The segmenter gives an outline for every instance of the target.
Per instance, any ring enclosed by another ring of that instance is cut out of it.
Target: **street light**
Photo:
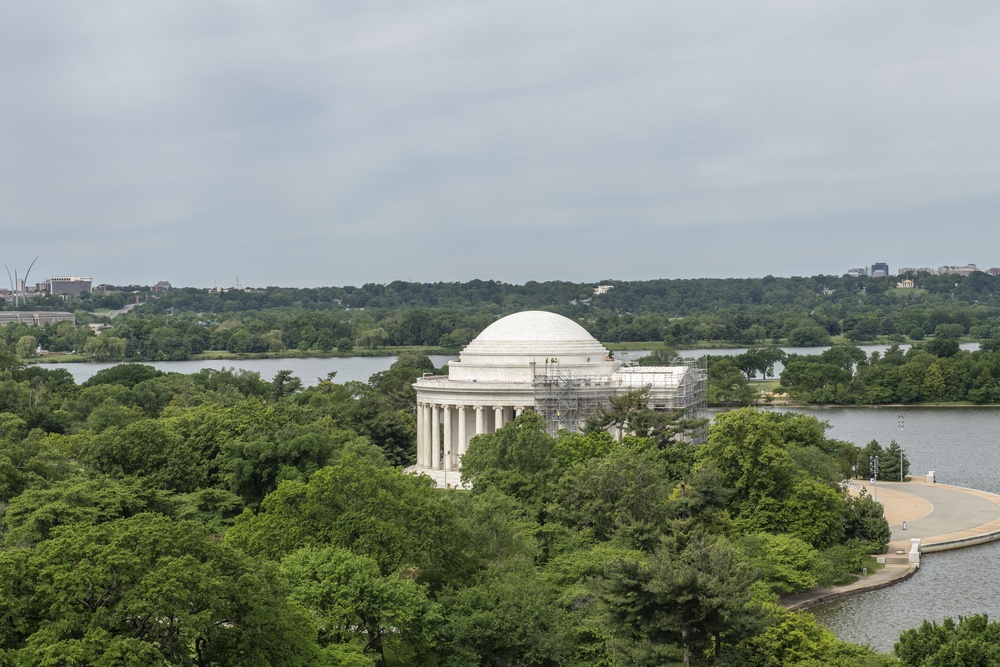
[[[900,433],[900,441],[899,445],[900,455],[900,482],[904,482],[903,459],[903,452],[901,444],[903,431],[904,427],[904,417],[901,413],[897,415],[897,420]]]
[[[878,456],[870,456],[869,460],[872,477],[871,479],[873,487],[873,498],[876,502],[878,501],[877,490],[877,481],[879,470],[879,460]]]

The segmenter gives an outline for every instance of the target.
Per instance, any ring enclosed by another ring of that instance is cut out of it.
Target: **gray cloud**
[[[527,280],[815,274],[885,260],[892,266],[976,262],[983,267],[1000,264],[991,252],[1000,168],[1000,137],[997,132],[1000,10],[985,1],[946,7],[932,2],[701,2],[570,3],[566,2],[323,2],[130,3],[97,0],[0,8],[0,207],[6,239],[0,261],[18,267],[41,255],[33,274],[90,274],[99,282],[152,282],[163,278],[179,285],[307,285],[484,278]]]

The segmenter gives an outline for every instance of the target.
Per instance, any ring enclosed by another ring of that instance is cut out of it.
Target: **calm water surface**
[[[923,619],[940,621],[944,618],[986,612],[992,619],[1000,619],[1000,542],[924,556],[920,570],[913,578],[888,588],[861,594],[815,607],[809,611],[844,640],[871,646],[888,653],[902,630],[919,626]],[[885,446],[894,438],[902,445],[910,462],[911,474],[924,474],[933,469],[939,482],[1000,493],[1000,409],[996,408],[832,408],[797,410],[830,423],[829,437],[847,440],[862,446],[873,438]],[[904,415],[904,427],[901,435],[896,415]]]
[[[259,373],[264,380],[269,381],[281,370],[291,370],[293,375],[301,379],[305,386],[312,386],[332,372],[337,372],[334,382],[367,381],[371,375],[388,369],[396,359],[395,355],[383,357],[354,357],[218,360],[144,362],[162,371],[192,374],[206,368],[219,370],[227,368],[243,369]],[[116,363],[73,363],[44,366],[48,368],[65,368],[79,385],[103,369],[116,365]],[[458,357],[453,355],[430,355],[431,360],[437,368]]]

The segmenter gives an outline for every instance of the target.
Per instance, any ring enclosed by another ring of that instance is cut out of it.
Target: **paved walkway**
[[[1000,539],[1000,496],[980,491],[941,484],[928,484],[923,477],[912,477],[908,483],[879,482],[876,489],[867,481],[855,481],[856,492],[863,488],[883,505],[884,513],[892,531],[885,567],[848,585],[834,588],[820,588],[782,599],[788,609],[803,609],[818,603],[857,592],[879,588],[890,585],[913,575],[918,567],[905,562],[912,538],[920,538],[922,554],[964,547]],[[905,553],[895,558],[898,548]]]

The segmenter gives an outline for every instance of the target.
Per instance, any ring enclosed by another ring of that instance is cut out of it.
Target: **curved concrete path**
[[[889,553],[893,553],[896,548],[903,548],[908,552],[911,538],[921,538],[921,553],[930,553],[1000,539],[1000,496],[982,491],[941,484],[928,484],[923,477],[914,477],[908,482],[879,482],[875,490],[868,481],[856,484],[864,488],[883,505],[885,515],[892,531]],[[904,520],[907,527],[903,531]]]
[[[783,599],[786,607],[793,610],[804,609],[815,604],[846,595],[887,586],[912,576],[918,567],[907,562],[911,538],[921,539],[921,554],[965,547],[1000,539],[1000,496],[976,490],[940,484],[928,484],[924,477],[911,477],[909,482],[878,482],[876,490],[868,481],[854,481],[851,493],[858,493],[863,488],[883,505],[884,513],[892,532],[885,567],[848,585],[832,588],[820,588]],[[903,555],[896,556],[897,549],[903,549]]]

